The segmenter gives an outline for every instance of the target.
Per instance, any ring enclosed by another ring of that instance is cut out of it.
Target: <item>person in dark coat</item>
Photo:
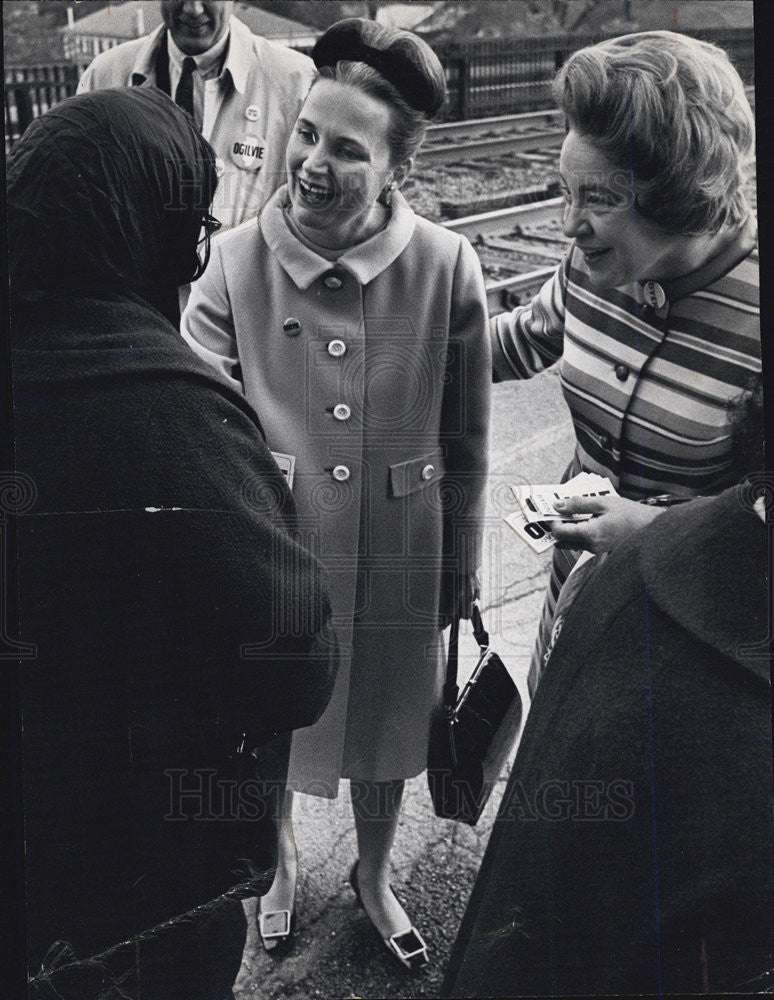
[[[15,449],[14,521],[18,582],[16,640],[20,645],[28,985],[31,998],[166,1000],[225,1000],[239,970],[247,929],[241,898],[266,892],[276,863],[276,805],[284,789],[290,729],[315,723],[331,695],[337,659],[328,600],[318,563],[296,538],[294,504],[250,405],[189,351],[176,331],[177,287],[203,268],[196,247],[216,183],[214,153],[185,114],[157,89],[104,90],[66,100],[33,123],[8,159],[8,192]]]
[[[714,498],[696,500],[665,512],[611,554],[584,581],[564,619],[532,707],[486,854],[454,947],[441,995],[445,997],[489,997],[758,992],[770,988],[774,961],[774,853],[769,635],[765,498],[756,498],[756,476]]]

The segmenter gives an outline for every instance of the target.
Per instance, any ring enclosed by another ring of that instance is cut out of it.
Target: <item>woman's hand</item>
[[[451,613],[447,610],[442,610],[439,616],[439,627],[443,629],[449,626],[456,619],[470,619],[474,601],[480,597],[480,583],[476,572],[458,574],[455,580],[454,594],[451,599]]]
[[[556,520],[551,521],[548,525],[560,548],[587,550],[594,553],[609,552],[639,529],[644,527],[662,512],[661,508],[641,504],[635,501],[620,497],[594,498],[576,497],[554,502],[554,507],[564,515],[589,514],[595,515],[587,520],[574,523]]]

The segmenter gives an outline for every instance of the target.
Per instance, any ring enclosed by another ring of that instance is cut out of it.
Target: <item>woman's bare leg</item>
[[[293,911],[295,903],[295,896],[298,868],[298,859],[292,821],[293,793],[286,789],[278,834],[278,857],[276,875],[269,892],[259,899],[260,912],[266,914],[277,911]],[[263,945],[270,950],[277,945],[269,938]]]
[[[351,793],[359,853],[357,876],[362,902],[367,914],[383,938],[408,931],[412,925],[410,919],[390,888],[390,856],[400,811],[404,781],[379,782],[351,781]]]

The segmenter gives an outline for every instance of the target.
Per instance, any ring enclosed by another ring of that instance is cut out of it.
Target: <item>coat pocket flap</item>
[[[438,448],[427,454],[404,462],[394,464],[390,466],[390,482],[392,495],[396,497],[406,496],[431,484],[441,479],[445,471],[442,449]]]

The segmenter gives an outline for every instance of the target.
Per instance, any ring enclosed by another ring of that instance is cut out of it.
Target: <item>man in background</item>
[[[124,43],[98,55],[84,73],[77,93],[113,87],[156,85],[193,116],[201,132],[215,149],[220,180],[212,211],[226,229],[256,215],[269,196],[284,180],[284,154],[288,138],[315,71],[311,60],[299,52],[256,35],[234,16],[232,0],[193,2],[189,0],[161,0],[163,24],[150,35]]]

